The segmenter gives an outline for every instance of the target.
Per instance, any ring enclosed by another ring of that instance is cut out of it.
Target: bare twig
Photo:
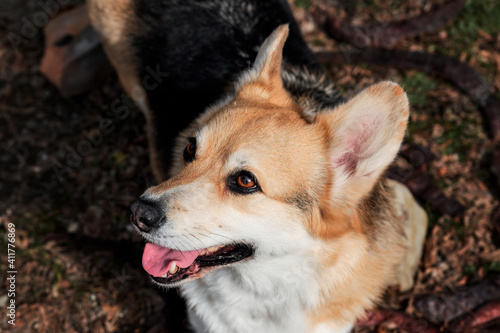
[[[469,328],[479,328],[484,327],[500,319],[500,301],[492,301],[474,311],[474,313],[467,317],[462,320],[458,320],[450,326],[450,330],[454,332],[460,332],[465,331]]]
[[[449,80],[481,106],[490,110],[487,114],[491,117],[499,117],[495,122],[493,130],[500,131],[500,118],[495,111],[498,105],[493,98],[490,98],[490,85],[470,66],[451,56],[399,50],[387,50],[375,48],[371,48],[363,51],[357,50],[350,52],[318,52],[316,55],[320,61],[342,64],[347,62],[360,63],[366,63],[378,66],[389,66],[394,68],[419,70],[429,74]]]
[[[353,26],[345,22],[340,22],[333,16],[328,16],[326,24],[326,28],[329,35],[336,40],[351,43],[355,42],[357,47],[371,47],[392,48],[400,39],[437,31],[458,15],[462,8],[465,0],[451,0],[442,6],[426,13],[408,20],[396,21],[385,23],[381,23],[377,25],[370,24],[363,27],[359,26]]]
[[[448,323],[468,313],[470,313],[477,307],[488,302],[500,299],[500,279],[498,276],[490,280],[482,282],[479,284],[462,289],[439,295],[426,296],[415,302],[416,309],[427,319],[432,322],[437,324]]]
[[[465,208],[455,200],[447,197],[444,194],[434,183],[432,178],[420,167],[412,170],[409,172],[394,166],[389,168],[387,175],[389,177],[405,184],[415,196],[429,203],[435,209],[443,213],[453,217],[457,216],[461,216],[465,213]]]
[[[390,310],[374,310],[367,313],[366,318],[358,321],[355,326],[358,327],[362,327],[377,326],[382,324],[386,326],[390,326],[392,329],[396,328],[400,331],[411,333],[437,333],[438,329],[432,324],[426,320],[412,316],[409,316],[402,313]]]

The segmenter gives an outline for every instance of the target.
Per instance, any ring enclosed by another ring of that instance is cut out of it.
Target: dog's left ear
[[[316,124],[322,127],[326,134],[327,138],[329,166],[333,177],[330,197],[335,202],[350,206],[357,205],[361,199],[368,194],[386,168],[394,159],[398,151],[406,130],[409,114],[409,104],[407,96],[401,87],[392,82],[386,81],[369,87],[344,104],[330,111],[318,113],[315,120]]]

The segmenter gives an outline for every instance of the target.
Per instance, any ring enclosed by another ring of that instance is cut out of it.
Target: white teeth
[[[217,251],[220,247],[219,246],[216,246],[212,247],[205,249],[209,252],[213,252]]]
[[[201,255],[206,255],[207,254],[207,250],[205,249],[201,251],[200,254]]]
[[[160,278],[167,278],[168,274],[168,273],[163,274],[165,275],[160,276]]]
[[[175,262],[173,262],[173,263],[169,270],[169,273],[174,274],[178,271],[179,268],[177,266]]]

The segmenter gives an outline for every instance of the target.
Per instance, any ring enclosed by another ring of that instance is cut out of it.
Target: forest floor
[[[165,303],[141,267],[141,255],[144,244],[129,222],[128,205],[154,181],[149,165],[144,118],[137,108],[131,108],[126,119],[117,119],[109,107],[114,100],[126,101],[115,75],[108,76],[102,84],[79,96],[66,98],[38,71],[45,41],[40,28],[35,34],[14,47],[7,37],[0,40],[0,142],[3,142],[0,157],[0,263],[2,292],[10,287],[4,277],[8,269],[7,238],[9,224],[15,225],[15,267],[17,271],[15,288],[16,326],[9,325],[4,311],[10,300],[4,292],[0,293],[0,331],[25,332],[143,332],[157,328]],[[400,83],[409,94],[413,111],[406,142],[427,148],[435,157],[424,165],[435,185],[448,197],[458,201],[465,209],[463,214],[453,217],[442,213],[428,202],[422,202],[430,217],[424,255],[417,273],[415,287],[404,294],[390,288],[379,306],[379,313],[402,314],[357,327],[356,332],[414,332],[415,319],[439,331],[498,332],[500,326],[493,322],[457,327],[457,321],[470,322],[477,310],[486,305],[498,312],[499,294],[484,292],[499,281],[500,265],[497,236],[493,233],[492,216],[499,204],[500,190],[488,168],[495,143],[486,130],[488,125],[474,102],[450,83],[414,70],[351,64],[347,58],[343,65],[324,63],[341,92],[347,97],[375,82],[388,79]],[[470,65],[492,86],[491,91],[500,99],[500,7],[495,0],[468,1],[456,19],[438,31],[401,40],[393,48],[451,55]],[[325,10],[339,18],[361,26],[411,18],[443,4],[441,0],[412,0],[403,2],[384,0],[361,1],[295,0],[292,7],[307,42],[315,52],[345,50],[344,46],[327,36],[317,18]],[[21,34],[26,20],[32,20],[41,9],[38,1],[9,1],[0,2],[0,34],[5,36],[10,32]],[[432,309],[451,302],[463,303],[460,297],[472,297],[462,315],[436,316]],[[94,135],[102,118],[112,119],[113,131],[98,138]],[[86,156],[76,157],[72,155],[83,140],[88,140],[89,132],[94,140]],[[75,5],[79,1],[65,1]]]

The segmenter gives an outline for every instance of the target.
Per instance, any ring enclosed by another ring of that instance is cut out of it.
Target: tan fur
[[[417,268],[423,251],[428,221],[426,213],[417,203],[410,192],[407,187],[395,181],[391,180],[387,183],[393,190],[395,194],[395,207],[396,215],[404,230],[405,237],[404,242],[407,249],[405,257],[398,265],[396,271],[396,279],[392,284],[399,285],[401,291],[407,291],[413,287],[413,273]]]
[[[396,268],[405,256],[406,246],[403,228],[399,219],[393,191],[380,176],[395,155],[404,134],[408,117],[408,103],[403,90],[393,83],[382,83],[371,87],[335,110],[319,113],[312,123],[305,120],[300,109],[283,87],[278,69],[281,62],[281,51],[266,58],[262,64],[257,64],[258,70],[244,77],[235,96],[224,104],[209,111],[189,131],[191,135],[201,138],[202,144],[198,149],[195,161],[185,167],[170,180],[149,190],[158,196],[177,186],[195,182],[218,184],[218,200],[249,213],[253,210],[252,200],[247,197],[228,195],[224,185],[226,174],[224,164],[231,154],[243,150],[252,156],[252,162],[245,168],[257,175],[263,192],[267,198],[290,204],[308,229],[322,245],[317,255],[323,264],[317,271],[318,278],[324,287],[320,303],[309,311],[308,317],[311,327],[324,322],[351,323],[376,301],[387,285],[396,280]],[[358,158],[370,159],[384,150],[389,150],[386,160],[379,168],[364,174],[357,169],[340,178],[344,161],[330,162],[340,155],[350,153],[342,136],[349,136],[350,127],[359,126],[372,107],[388,107],[388,112],[364,121],[367,133],[378,131],[387,132],[379,138],[359,144],[369,150]],[[280,51],[286,36],[282,29],[275,32],[275,42]]]
[[[146,121],[150,158],[152,170],[155,177],[158,181],[164,180],[165,176],[155,147],[156,137],[153,124],[154,122],[153,116],[148,104],[145,91],[139,77],[138,68],[138,63],[133,53],[134,48],[131,44],[132,40],[131,36],[138,28],[138,20],[135,14],[133,0],[88,0],[89,15],[92,25],[99,35],[106,53],[117,73],[123,88],[139,107],[146,117]]]
[[[344,216],[344,225],[353,225],[350,231],[331,237],[325,241],[326,247],[324,257],[324,272],[331,285],[329,292],[323,295],[324,301],[309,313],[309,319],[313,325],[329,320],[333,320],[337,322],[350,322],[363,315],[364,311],[375,303],[385,287],[395,281],[395,267],[402,261],[405,251],[404,236],[402,228],[398,226],[393,203],[388,201],[382,204],[386,209],[382,211],[372,211],[370,201],[379,198],[388,198],[393,199],[392,189],[386,187],[383,178],[365,202],[360,205],[359,210],[353,212],[351,217]],[[353,252],[354,248],[359,261],[353,266],[347,263],[339,263],[339,254]],[[339,274],[332,274],[330,268],[335,266]],[[361,231],[354,227],[359,223],[363,230]]]
[[[317,303],[310,308],[306,315],[311,331],[320,324],[327,324],[332,329],[345,329],[377,301],[386,286],[397,281],[410,285],[416,259],[420,253],[417,249],[411,257],[407,255],[406,233],[415,231],[402,225],[401,209],[394,193],[394,186],[388,186],[382,175],[385,169],[395,156],[405,132],[409,113],[408,101],[402,88],[391,82],[380,83],[367,89],[348,102],[332,110],[319,110],[315,117],[305,116],[305,112],[284,89],[281,77],[281,51],[288,33],[287,26],[281,26],[266,40],[252,69],[242,77],[234,94],[209,109],[181,134],[177,141],[172,178],[148,190],[146,194],[161,198],[180,187],[184,188],[181,199],[174,196],[169,197],[169,217],[173,220],[189,219],[190,210],[186,205],[196,205],[202,188],[209,203],[202,206],[209,210],[204,218],[218,215],[220,207],[229,207],[245,214],[255,214],[256,207],[263,211],[276,209],[276,202],[287,209],[284,220],[300,225],[314,241],[313,256],[319,264],[315,268],[315,278],[322,289]],[[111,34],[105,46],[112,59],[126,59],[125,63],[117,64],[124,87],[130,90],[137,82],[137,74],[133,70],[133,60],[121,35],[134,27],[132,22],[123,23],[130,15],[132,0],[108,3],[103,0],[91,0],[91,16],[101,34]],[[227,164],[231,158],[255,175],[262,190],[258,195],[238,195],[230,192],[226,184],[227,178],[236,168]],[[182,152],[190,136],[196,137],[198,142],[195,160],[188,164],[182,163]],[[402,259],[413,257],[411,268],[401,265]],[[405,280],[398,279],[396,273],[405,276]],[[421,215],[414,225],[417,230]],[[190,193],[189,186],[197,190]]]
[[[316,223],[313,230],[329,244],[327,252],[335,249],[339,254],[357,248],[359,260],[354,267],[337,267],[337,270],[344,271],[350,278],[337,280],[332,274],[332,286],[328,295],[324,295],[324,302],[309,313],[312,324],[332,320],[336,322],[350,322],[363,314],[364,310],[375,302],[385,287],[396,279],[396,267],[402,262],[406,249],[404,232],[396,213],[395,199],[392,188],[386,187],[384,179],[378,177],[384,169],[377,171],[378,175],[368,179],[364,176],[362,182],[355,182],[345,188],[347,194],[337,204],[329,202],[329,209],[332,213],[323,213],[322,220]],[[325,136],[335,140],[335,133],[343,131],[339,126],[346,126],[346,121],[342,119],[348,112],[344,109],[353,107],[348,103],[336,109],[333,115],[329,114],[319,115],[319,119],[325,132]],[[404,102],[397,107],[401,120],[396,121],[397,127],[391,130],[395,145],[399,146],[405,132],[408,115],[408,106]],[[398,97],[404,94],[403,90],[397,86],[378,84],[367,89],[368,94],[377,96]],[[338,257],[335,253],[325,257],[329,259],[324,267],[326,271],[337,264]],[[406,274],[413,274],[415,267],[412,267]],[[359,100],[351,103],[363,103]],[[329,225],[332,231],[326,231]],[[338,232],[341,225],[343,232]],[[340,244],[347,244],[343,248]]]
[[[264,174],[269,177],[262,177],[261,188],[267,195],[277,200],[284,202],[296,193],[308,192],[302,187],[311,183],[307,176],[307,170],[316,168],[314,161],[322,156],[311,156],[311,152],[316,151],[315,142],[320,143],[319,137],[315,138],[318,134],[303,121],[298,113],[291,109],[282,108],[270,103],[262,102],[260,94],[253,100],[238,97],[228,106],[223,108],[203,126],[203,132],[211,132],[197,152],[196,162],[196,168],[189,165],[177,176],[151,190],[155,193],[161,193],[174,186],[191,182],[195,179],[202,177],[209,179],[217,178],[220,183],[224,181],[224,173],[219,171],[216,176],[216,169],[223,169],[220,161],[224,161],[232,153],[238,150],[245,149],[251,150],[254,160],[259,161],[258,170],[253,170],[257,176]],[[295,141],[283,142],[280,135],[284,133],[288,137],[294,133],[303,130],[310,131],[314,140],[310,140],[306,137],[297,137]],[[287,153],[295,147],[299,147],[300,151],[304,150],[302,157],[295,160]],[[276,192],[275,188],[287,187],[287,193]],[[289,166],[295,166],[296,171],[290,172]],[[233,129],[228,135],[228,127]],[[256,137],[255,133],[263,134]],[[175,184],[171,182],[178,179]]]
[[[134,29],[136,23],[132,0],[117,0],[113,1],[99,0],[89,0],[89,13],[92,24],[101,37],[106,52],[117,72],[124,89],[137,101],[139,101],[141,93],[132,94],[133,89],[143,89],[138,78],[137,65],[133,55],[133,48],[130,44],[131,40],[130,35]]]

